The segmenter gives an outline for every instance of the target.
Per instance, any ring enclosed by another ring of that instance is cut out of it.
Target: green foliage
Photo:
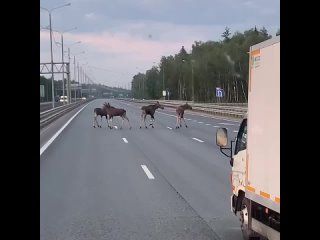
[[[187,53],[183,46],[174,56],[162,56],[158,69],[154,67],[144,74],[140,73],[134,76],[132,82],[132,94],[133,98],[158,99],[162,98],[162,92],[163,88],[170,90],[170,99],[185,100],[192,100],[192,70],[193,68],[194,88],[194,99],[198,102],[247,102],[247,96],[248,76],[249,64],[249,56],[248,51],[251,46],[271,38],[264,26],[260,31],[255,27],[242,33],[237,31],[231,36],[230,30],[227,26],[224,33],[222,33],[223,41],[206,41],[208,42],[195,41],[192,47],[191,53]],[[223,99],[215,97],[215,90],[216,86],[225,89],[225,96]]]

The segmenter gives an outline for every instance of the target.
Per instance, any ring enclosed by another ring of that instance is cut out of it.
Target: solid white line
[[[197,122],[202,124],[204,122]]]
[[[208,126],[212,124],[204,124]]]
[[[218,128],[221,126],[214,126],[212,127]]]
[[[195,114],[191,112],[187,112],[186,115],[198,116],[214,119],[228,121],[238,123],[242,122],[240,121],[242,120],[234,120],[222,117],[218,117],[216,116],[214,117],[211,115]],[[159,113],[164,114],[171,116],[176,116],[174,115],[170,115],[159,111]],[[173,111],[175,110],[171,111],[167,108],[165,111],[171,112],[175,112]]]
[[[149,179],[154,179],[154,177],[147,167],[146,165],[141,165],[142,168],[146,174]]]
[[[90,101],[88,104],[87,104],[83,107],[73,116],[57,131],[59,132],[57,132],[43,145],[40,149],[40,157],[43,153],[51,144],[60,134],[70,123],[87,105],[91,103]]]
[[[170,127],[166,127],[171,130],[173,129]]]
[[[230,125],[237,126],[237,124],[227,123],[220,123],[218,124],[226,125]]]
[[[233,131],[234,133],[238,133],[238,131],[236,130]]]
[[[196,138],[191,138],[199,142],[205,142],[201,140]]]
[[[126,138],[122,138],[125,143],[129,143],[128,142]]]

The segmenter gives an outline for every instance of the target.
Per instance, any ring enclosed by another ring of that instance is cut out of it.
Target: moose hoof
[[[99,127],[102,128],[101,124]]]
[[[152,127],[153,128],[154,128],[153,124]]]
[[[92,127],[95,128],[95,126]]]
[[[147,126],[144,127],[147,128]]]
[[[133,127],[128,128],[131,130],[132,128]]]
[[[185,127],[188,128],[187,124]]]
[[[141,129],[143,127],[140,126],[139,128]]]

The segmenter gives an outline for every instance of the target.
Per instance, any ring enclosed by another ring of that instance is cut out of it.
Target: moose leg
[[[110,130],[111,129],[114,127],[112,125],[113,117],[110,117],[109,126]]]
[[[183,122],[184,120],[185,126],[187,129],[188,127],[184,118],[182,118]]]
[[[99,128],[98,120],[97,122],[97,116],[99,115],[95,114],[94,119],[94,126],[93,126],[95,129],[95,125],[96,123]]]
[[[154,120],[154,115],[151,115],[151,119],[150,122],[152,123],[148,124],[152,126],[152,128],[154,128],[154,124],[153,126]]]
[[[99,116],[101,117],[100,120],[100,129],[102,126],[102,121],[103,115]]]
[[[130,131],[132,128],[130,122],[127,116],[125,115],[124,114],[124,118],[127,120]]]
[[[109,124],[109,119],[108,115],[105,115],[107,123],[108,126]]]
[[[122,116],[121,115],[122,121],[120,128],[121,130],[123,127],[124,117]]]
[[[145,128],[147,128],[146,121],[147,114],[145,114],[144,117],[144,124]]]
[[[176,128],[176,129],[179,128],[179,115],[177,115]]]
[[[142,128],[142,124],[144,117],[144,113],[141,114],[140,128]]]
[[[95,124],[96,116],[94,116],[93,121],[93,126],[95,129]]]

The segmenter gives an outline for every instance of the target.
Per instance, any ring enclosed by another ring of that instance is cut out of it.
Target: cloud
[[[85,18],[91,20],[95,20],[97,18],[95,14],[93,13],[86,13],[85,16]]]
[[[102,0],[71,0],[71,6],[55,11],[52,17],[53,28],[60,30],[78,27],[78,29],[64,35],[65,49],[69,45],[78,41],[83,43],[71,46],[71,56],[85,50],[86,54],[77,57],[77,61],[83,62],[85,57],[90,65],[110,69],[111,71],[107,72],[100,69],[90,69],[97,82],[127,82],[132,80],[132,76],[139,71],[135,67],[146,70],[150,68],[154,62],[159,62],[162,56],[167,56],[177,54],[183,45],[189,53],[195,40],[204,42],[210,40],[216,41],[221,40],[221,34],[226,26],[230,27],[233,34],[236,30],[242,32],[255,26],[259,28],[265,26],[271,35],[279,28],[279,0],[178,0],[174,1],[168,0],[118,0],[113,2]],[[42,30],[40,34],[40,62],[50,62],[50,51],[49,32]],[[43,7],[51,8],[61,5],[61,1],[53,0],[40,0]],[[53,44],[54,61],[61,61],[61,48]],[[42,27],[48,25],[48,14],[42,11],[40,18]],[[59,41],[60,37],[54,33],[55,40]]]

